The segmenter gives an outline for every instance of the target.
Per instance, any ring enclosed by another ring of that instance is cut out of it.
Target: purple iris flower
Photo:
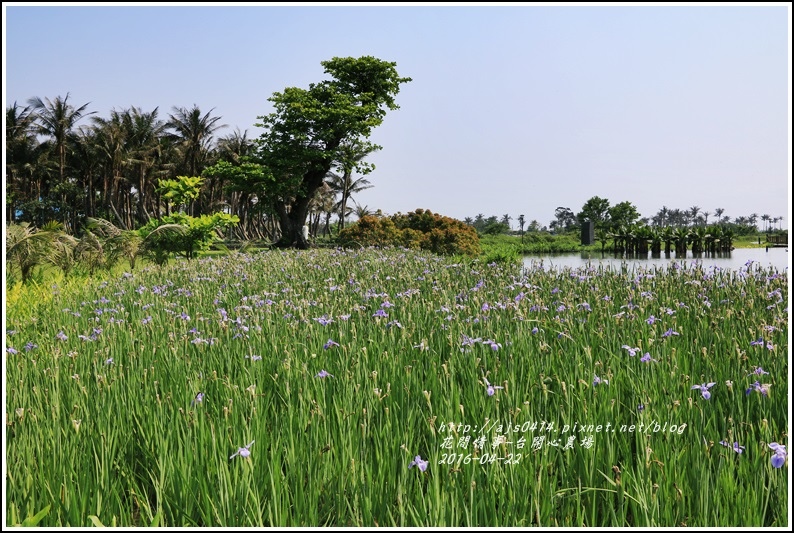
[[[203,403],[204,393],[200,392],[198,392],[195,397],[191,402],[191,406],[195,406],[198,403]]]
[[[483,377],[484,380],[487,386],[487,392],[488,396],[492,396],[495,394],[495,390],[498,389],[504,389],[504,387],[491,385],[487,379],[487,378]]]
[[[339,344],[331,339],[328,339],[327,343],[325,343],[323,347],[326,351],[327,350],[334,346],[339,346]]]
[[[594,387],[602,383],[606,385],[608,385],[610,381],[603,379],[602,379],[596,375],[594,375],[593,384]]]
[[[244,447],[240,448],[238,448],[237,452],[236,452],[230,456],[230,460],[236,456],[239,455],[240,457],[247,458],[250,456],[250,452],[249,447],[256,441],[251,441],[249,444]]]
[[[30,351],[34,349],[38,348],[38,345],[32,342],[28,342],[25,346],[26,351]]]
[[[489,339],[484,341],[483,340],[483,344],[489,344],[493,351],[498,351],[502,346],[501,344]]]
[[[332,322],[333,320],[328,318],[325,314],[323,317],[313,319],[315,320],[319,323],[324,326],[326,326]]]
[[[427,470],[428,465],[428,461],[422,459],[421,456],[417,455],[414,459],[409,465],[408,467],[411,468],[414,466],[416,466],[423,472]]]
[[[371,316],[376,317],[388,317],[388,315],[383,309],[379,309]]]
[[[315,377],[322,378],[331,377],[335,377],[329,373],[325,370],[321,370],[318,374],[315,375]]]
[[[676,332],[671,328],[670,327],[667,331],[662,334],[662,337],[676,336],[681,335],[677,332]]]
[[[768,396],[768,390],[769,386],[765,384],[760,384],[760,382],[756,380],[745,392],[747,396],[754,390],[760,393],[764,396]]]
[[[7,353],[14,355],[18,353],[18,351],[14,348],[9,346],[9,347],[6,348]]]
[[[636,356],[637,351],[641,350],[639,349],[641,348],[633,348],[627,345],[622,345],[622,348],[628,350],[629,355],[632,357]]]
[[[638,411],[640,412],[644,410],[645,408],[644,404],[639,404],[637,407]]]
[[[769,372],[764,371],[762,367],[758,366],[760,367],[756,367],[752,373],[748,374],[748,376],[755,374],[756,375],[762,375],[769,374]]]
[[[771,463],[774,468],[781,468],[785,462],[787,457],[787,453],[785,445],[782,445],[775,442],[767,444],[774,451],[774,455],[771,459]]]
[[[735,452],[739,454],[743,453],[744,449],[745,451],[745,446],[740,446],[738,442],[734,442],[732,446],[728,441],[720,441],[720,444],[726,447],[732,447]]]
[[[59,332],[56,336],[56,338],[62,341],[66,341],[68,338],[64,333],[63,331],[59,331]]]
[[[647,363],[652,361],[656,362],[656,360],[651,358],[650,353],[646,352],[641,358],[640,361],[643,362]]]
[[[714,386],[717,382],[713,382],[706,384],[706,383],[699,385],[693,385],[690,390],[698,389],[700,390],[703,398],[709,400],[711,396],[709,389]]]
[[[763,346],[764,342],[762,337],[759,337],[756,341],[752,341],[750,344],[750,346],[756,346],[760,345]]]
[[[658,319],[653,315],[651,315],[646,321],[649,325],[653,325]]]

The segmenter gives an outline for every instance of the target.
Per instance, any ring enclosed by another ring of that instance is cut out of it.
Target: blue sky
[[[369,177],[375,186],[353,198],[361,204],[390,214],[424,208],[456,218],[510,214],[548,225],[558,205],[577,211],[592,196],[633,203],[643,216],[651,217],[662,207],[712,211],[721,206],[729,216],[763,215],[782,216],[786,228],[791,217],[791,9],[786,3],[719,6],[502,5],[260,5],[87,6],[24,5],[4,2],[4,102],[25,104],[30,97],[53,98],[70,94],[70,101],[106,117],[112,108],[141,107],[145,112],[158,107],[164,119],[174,106],[193,106],[222,117],[222,136],[237,128],[257,137],[256,118],[273,110],[267,98],[289,86],[306,87],[325,78],[320,62],[336,56],[373,56],[396,63],[399,74],[413,78],[396,97],[401,109],[389,113],[371,138],[384,149],[368,158],[377,168]]]

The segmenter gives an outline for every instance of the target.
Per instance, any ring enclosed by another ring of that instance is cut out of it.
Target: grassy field
[[[769,444],[788,445],[788,275],[749,264],[737,272],[690,266],[618,273],[607,270],[522,271],[521,267],[397,250],[325,250],[229,254],[114,274],[110,279],[12,288],[7,294],[6,369],[7,525],[74,526],[660,526],[788,526],[788,461]]]

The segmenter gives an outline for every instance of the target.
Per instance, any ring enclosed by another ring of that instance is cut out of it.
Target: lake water
[[[587,252],[568,254],[525,255],[523,259],[524,267],[529,269],[542,267],[546,270],[552,269],[577,268],[592,266],[596,268],[602,265],[606,268],[620,269],[624,263],[630,271],[639,268],[665,268],[674,263],[686,262],[687,267],[696,261],[702,264],[704,268],[715,266],[725,269],[737,270],[745,267],[748,261],[753,261],[763,268],[772,267],[782,272],[790,267],[790,254],[787,248],[750,248],[737,248],[730,253],[717,256],[706,256],[705,254],[698,258],[693,257],[691,250],[687,252],[686,258],[676,258],[674,253],[670,253],[670,258],[666,258],[663,252],[660,258],[651,258],[649,253],[648,258],[616,258],[608,252],[603,256],[598,252]]]

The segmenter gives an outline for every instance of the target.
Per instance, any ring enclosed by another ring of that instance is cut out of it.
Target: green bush
[[[407,214],[398,213],[390,217],[366,216],[340,232],[338,241],[341,246],[400,246],[413,249],[421,249],[444,255],[459,255],[475,256],[480,253],[479,239],[475,230],[462,222],[452,218],[439,215],[427,210],[418,209]]]
[[[160,220],[153,219],[139,230],[141,237],[145,238],[149,237],[146,247],[149,256],[157,264],[164,264],[171,253],[178,254],[183,254],[188,258],[194,258],[197,252],[208,250],[211,244],[218,239],[217,231],[233,226],[239,222],[239,218],[235,215],[230,215],[219,211],[210,215],[203,215],[199,217],[193,217],[180,212],[164,217]],[[185,232],[170,232],[157,235],[152,235],[157,228],[166,224],[180,225],[186,228]]]

